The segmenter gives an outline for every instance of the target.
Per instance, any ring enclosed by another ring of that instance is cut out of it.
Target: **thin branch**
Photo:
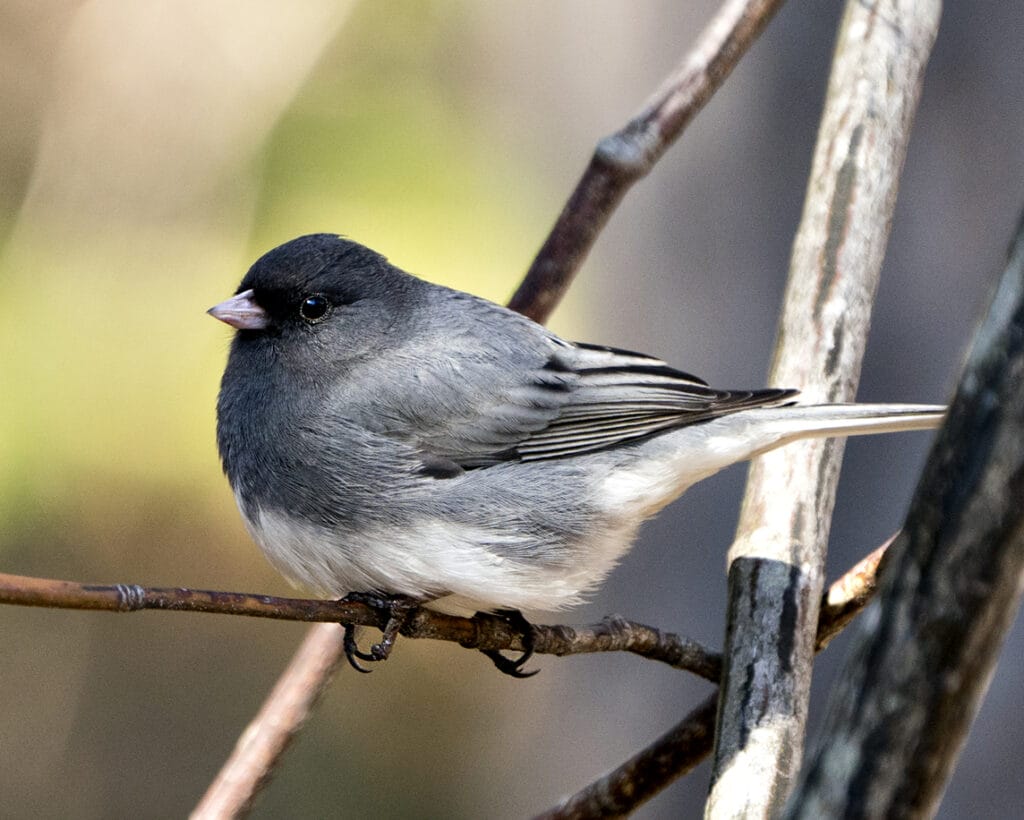
[[[689,671],[712,682],[718,682],[721,674],[721,656],[695,641],[627,620],[614,615],[605,618],[597,624],[586,627],[552,626],[533,626],[535,651],[560,656],[594,652],[627,651],[650,660],[656,660],[678,669]]]
[[[126,612],[162,610],[248,616],[281,620],[346,624],[384,628],[388,615],[361,602],[287,598],[244,593],[170,588],[148,588],[136,585],[100,585],[0,574],[0,604]],[[721,669],[721,656],[695,641],[611,615],[598,623],[581,628],[562,625],[532,625],[533,652],[558,656],[617,651],[628,652],[687,671],[717,683]],[[470,649],[524,651],[523,635],[516,626],[500,616],[478,614],[471,618],[449,615],[422,608],[412,614],[400,633],[407,637],[452,641]],[[334,643],[320,640],[318,646],[333,647]],[[329,673],[333,663],[319,667]]]
[[[727,0],[698,38],[696,44],[635,117],[619,131],[601,140],[588,166],[525,277],[508,306],[543,323],[562,298],[604,226],[631,186],[647,174],[721,85],[782,5],[784,0]]]
[[[718,695],[717,690],[692,711],[678,724],[632,758],[551,810],[537,816],[536,820],[581,820],[625,816],[655,795],[672,782],[693,769],[711,752]]]
[[[191,820],[216,820],[220,818],[246,816],[257,793],[269,778],[275,765],[310,715],[343,657],[343,630],[337,626],[324,624],[322,628],[309,630],[293,659],[266,699],[259,712],[238,740],[230,756],[190,816]]]
[[[586,818],[616,817],[628,814],[699,764],[712,751],[713,733],[718,697],[717,691],[688,714],[681,722],[626,762],[539,817],[545,820],[582,820]],[[821,651],[835,635],[861,611],[871,598],[876,588],[876,570],[892,539],[890,539],[832,584],[822,598],[815,651]]]
[[[839,579],[829,587],[822,599],[819,611],[819,621],[815,641],[815,652],[821,652],[840,633],[861,610],[875,593],[882,560],[897,537],[897,533],[850,569]]]
[[[329,684],[345,655],[343,632],[336,623],[318,623],[309,630],[282,677],[268,696],[259,712],[244,730],[231,754],[222,767],[194,811],[205,820],[237,819],[247,816],[260,790],[265,786],[291,742],[304,725],[309,713]],[[291,708],[290,703],[308,703],[309,708]]]
[[[325,621],[310,630],[288,669],[238,743],[234,751],[195,810],[194,818],[237,817],[245,815],[254,797],[305,720],[343,655],[337,621],[345,617],[350,623],[381,627],[383,615],[363,604],[169,588],[146,588],[135,585],[105,586],[0,574],[0,603],[123,612],[153,609],[239,615],[277,619]],[[687,715],[687,719],[627,763],[579,793],[549,815],[553,817],[610,816],[636,807],[694,767],[710,751],[716,696]],[[537,651],[561,656],[589,651],[629,651],[716,679],[718,657],[693,642],[612,616],[588,628],[537,625]],[[454,640],[471,648],[522,649],[521,636],[502,619],[479,615],[467,620],[422,609],[407,627],[407,636]],[[819,649],[863,608],[874,590],[874,572],[885,549],[883,545],[832,585],[822,603],[818,642]],[[618,812],[598,811],[600,807],[619,806]]]
[[[946,423],[931,451],[904,526],[887,560],[880,593],[833,695],[819,750],[810,763],[790,804],[787,817],[933,817],[992,674],[1000,647],[1018,609],[1024,581],[1024,363],[1024,222],[1022,218],[1006,269],[987,316],[979,329]]]
[[[333,622],[345,618],[353,624],[382,627],[383,614],[363,604],[169,588],[146,588],[135,585],[105,586],[0,574],[0,603],[129,613],[149,609],[225,614],[291,620],[324,620],[309,632],[293,660],[193,813],[198,818],[241,817],[247,812],[255,795],[304,723],[342,657],[341,632]],[[647,749],[546,816],[557,817],[608,816],[633,809],[694,767],[710,751],[716,695]],[[536,651],[562,656],[581,652],[629,651],[716,679],[719,658],[693,642],[612,616],[595,625],[583,628],[536,625]],[[469,620],[421,609],[407,626],[406,636],[454,640],[470,648],[522,649],[521,636],[504,619],[478,615]],[[832,585],[822,603],[818,641],[819,649],[866,604],[874,590],[874,571],[882,557],[883,545]],[[601,807],[619,806],[618,811],[597,810]]]
[[[805,401],[844,402],[855,398],[873,302],[893,214],[899,179],[927,60],[938,27],[939,0],[848,0],[839,33],[802,218],[793,246],[787,290],[769,384],[801,388]],[[735,541],[729,552],[729,602],[724,675],[711,789],[705,817],[774,816],[781,809],[796,777],[801,760],[826,549],[843,447],[839,440],[802,442],[770,453],[752,463]]]

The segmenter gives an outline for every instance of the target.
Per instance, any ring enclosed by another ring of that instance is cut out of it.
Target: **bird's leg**
[[[404,595],[352,592],[340,601],[360,603],[385,613],[387,617],[380,642],[373,644],[368,653],[359,650],[355,635],[356,627],[350,624],[344,624],[344,651],[347,659],[352,667],[361,672],[372,671],[360,665],[359,660],[374,662],[386,660],[389,656],[399,633],[406,624],[410,616],[419,606],[432,600],[431,598],[416,598]]]
[[[521,679],[531,677],[539,671],[523,672],[521,667],[534,655],[534,629],[519,610],[497,610],[492,614],[503,619],[513,628],[518,630],[521,634],[524,650],[518,658],[511,659],[501,654],[499,650],[480,649],[482,653],[491,660],[499,671],[512,677]]]

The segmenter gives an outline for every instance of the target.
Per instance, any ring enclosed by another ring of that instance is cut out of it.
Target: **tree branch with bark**
[[[945,425],[932,448],[901,535],[894,544],[883,574],[879,599],[874,602],[833,695],[819,748],[807,767],[785,815],[792,818],[839,816],[924,818],[933,816],[992,674],[1000,648],[1018,610],[1024,581],[1024,223],[1022,215],[1007,265],[985,319],[978,330]]]
[[[939,0],[849,0],[841,22],[801,222],[793,243],[788,282],[768,384],[799,387],[806,401],[847,402],[854,401],[899,182],[925,70],[939,22]],[[801,762],[827,544],[844,445],[841,439],[804,441],[769,453],[752,462],[736,535],[729,552],[729,609],[726,630],[726,665],[707,818],[775,816],[790,792]]]
[[[823,742],[788,805],[789,816],[927,814],[934,809],[992,669],[996,653],[1018,601],[1024,569],[1024,525],[1019,504],[1024,485],[1024,228],[967,366],[949,423],[935,446],[904,531],[892,548],[878,548],[823,593],[823,557],[842,445],[812,442],[777,451],[753,466],[729,566],[730,605],[724,657],[690,640],[612,615],[591,626],[532,625],[530,645],[541,655],[625,651],[700,675],[722,687],[646,748],[544,815],[548,818],[614,816],[629,813],[716,750],[708,816],[769,816],[781,811],[801,762],[812,659],[871,599],[882,563],[884,599],[871,607],[865,636],[840,687]],[[852,400],[910,128],[939,13],[939,0],[850,0],[843,18],[801,226],[796,238],[770,382],[801,387],[805,397],[827,401]],[[388,614],[365,604],[131,585],[100,586],[0,574],[0,603],[131,612],[150,608],[317,622],[192,816],[242,817],[307,719],[345,653],[340,623],[383,628]],[[615,209],[634,183],[649,173],[762,32],[783,0],[727,0],[683,60],[633,119],[598,144],[591,161],[509,306],[543,322],[556,306]],[[520,627],[497,615],[460,618],[419,608],[405,622],[401,635],[451,641],[488,652],[528,648]]]

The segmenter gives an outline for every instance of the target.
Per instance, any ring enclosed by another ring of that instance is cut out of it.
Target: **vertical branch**
[[[787,291],[770,378],[772,384],[800,387],[805,401],[851,401],[854,397],[901,169],[924,70],[938,25],[940,0],[849,0],[842,20],[801,223],[793,247]],[[762,457],[752,464],[736,538],[729,555],[729,620],[726,639],[726,664],[720,700],[712,787],[706,817],[762,817],[776,814],[788,795],[800,763],[826,546],[842,449],[837,441],[795,444]]]
[[[879,598],[869,609],[863,634],[834,693],[820,751],[809,766],[789,808],[789,817],[932,817],[994,669],[997,653],[1013,620],[1024,585],[1024,357],[1024,223],[1022,219],[1007,268],[988,315],[979,330],[945,426],[932,449],[902,533],[894,545],[881,581]]]

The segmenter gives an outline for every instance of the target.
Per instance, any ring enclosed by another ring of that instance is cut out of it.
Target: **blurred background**
[[[641,0],[593,3],[358,2],[6,0],[0,12],[0,570],[25,575],[293,594],[246,537],[216,457],[213,402],[231,334],[203,312],[233,291],[252,259],[302,232],[334,231],[369,244],[423,277],[502,301],[510,295],[601,137],[622,125],[690,46],[718,3]],[[789,3],[687,133],[617,212],[551,325],[567,336],[654,353],[725,388],[763,385],[791,241],[799,216],[841,3]],[[523,683],[498,675],[484,658],[451,644],[406,641],[369,677],[343,669],[256,808],[255,816],[523,817],[585,785],[657,736],[710,691],[702,682],[634,657],[538,658],[541,674]],[[0,802],[4,817],[177,817],[195,804],[307,629],[297,624],[171,613],[109,614],[4,607],[0,611]],[[947,5],[907,160],[859,396],[866,400],[946,401],[1024,201],[1024,5],[987,2]],[[721,646],[727,553],[745,470],[735,468],[697,487],[645,529],[640,543],[592,602],[562,619],[585,624],[613,611]],[[1017,742],[1024,731],[1024,631],[1018,621],[940,812],[944,818],[1009,816],[1024,803]],[[930,439],[913,434],[849,444],[828,561],[832,578],[898,528]],[[640,811],[645,819],[696,815],[708,787],[706,764]],[[822,657],[815,672],[812,730],[849,641],[843,637]]]

